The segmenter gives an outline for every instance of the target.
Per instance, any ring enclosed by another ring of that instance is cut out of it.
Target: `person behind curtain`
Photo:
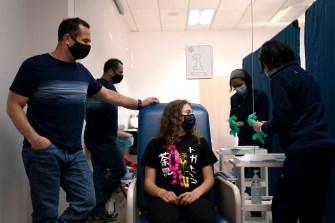
[[[271,40],[264,43],[261,48],[259,59],[262,71],[271,79],[270,85],[273,104],[272,119],[267,121],[263,120],[255,123],[254,128],[255,132],[262,132],[268,134],[279,134],[281,146],[285,152],[286,159],[282,168],[281,178],[279,179],[273,199],[272,206],[272,217],[274,223],[295,222],[299,219],[300,223],[309,222],[322,222],[322,214],[325,202],[327,190],[329,184],[331,167],[335,156],[335,140],[330,134],[325,120],[324,105],[322,101],[319,87],[314,77],[299,66],[295,61],[295,54],[285,43],[275,40]]]
[[[237,92],[231,96],[230,105],[230,117],[235,115],[237,119],[236,122],[237,126],[240,130],[238,134],[238,146],[248,146],[255,145],[268,150],[268,153],[271,153],[272,149],[272,145],[271,136],[264,138],[265,144],[262,143],[258,140],[253,140],[252,137],[255,132],[251,126],[247,123],[248,116],[254,112],[256,112],[256,115],[259,120],[269,120],[269,101],[268,97],[265,92],[258,89],[252,88],[252,79],[250,75],[246,70],[242,69],[236,69],[231,72],[229,86],[230,84],[230,91],[234,90]],[[230,126],[231,130],[233,127],[231,124]]]
[[[58,41],[56,49],[50,53],[46,53],[28,58],[21,65],[11,86],[7,101],[7,112],[13,123],[18,130],[24,137],[22,152],[23,163],[29,181],[33,212],[32,213],[32,223],[61,222],[68,222],[85,223],[95,205],[95,198],[92,173],[82,150],[81,138],[84,119],[85,100],[87,95],[93,95],[106,102],[134,109],[138,108],[138,100],[126,97],[114,91],[104,88],[81,63],[75,61],[84,58],[89,54],[91,47],[90,25],[85,21],[79,18],[67,18],[62,21],[58,28]],[[60,186],[65,192],[69,205],[62,214],[58,214]],[[153,98],[151,103],[157,103],[157,99]],[[27,105],[27,111],[23,110]]]
[[[141,164],[145,166],[145,176],[144,185],[145,191],[152,196],[148,209],[148,216],[151,223],[173,223],[183,219],[188,222],[203,223],[215,223],[215,212],[211,202],[203,197],[212,187],[214,183],[213,169],[212,166],[217,160],[209,144],[204,138],[200,136],[195,126],[196,120],[191,108],[191,104],[186,100],[176,100],[167,104],[162,115],[160,123],[160,129],[158,135],[150,141],[144,153]]]
[[[230,91],[234,90],[237,92],[231,96],[230,105],[231,103],[230,113],[230,117],[234,116],[237,118],[236,121],[237,127],[239,128],[238,139],[238,146],[259,146],[259,148],[264,148],[268,150],[268,154],[272,152],[272,142],[270,134],[264,139],[264,145],[261,141],[252,139],[254,132],[253,128],[248,124],[248,116],[256,111],[256,115],[259,120],[265,120],[269,119],[269,101],[268,97],[265,92],[258,89],[252,88],[252,77],[246,70],[242,69],[236,69],[231,72],[229,86],[230,84]],[[254,170],[260,170],[260,168],[245,168],[246,176],[248,178],[252,178]],[[252,216],[257,217],[261,216],[261,212],[256,212],[252,211],[251,214]],[[246,192],[250,195],[251,193],[250,188],[246,188]],[[230,126],[231,130],[233,127],[231,124]],[[261,177],[259,171],[258,175]]]
[[[116,220],[118,212],[108,213],[105,204],[110,198],[113,192],[120,186],[121,180],[126,172],[126,167],[124,157],[117,142],[118,120],[118,106],[104,102],[92,96],[88,96],[86,102],[86,122],[84,134],[84,141],[88,150],[91,152],[91,159],[93,170],[93,177],[96,199],[96,205],[90,219],[90,223],[101,222],[111,222]],[[115,58],[111,58],[105,62],[102,77],[97,80],[100,84],[109,89],[117,92],[115,85],[121,82],[123,78],[123,64],[121,60]],[[143,106],[151,105],[151,98],[148,98],[143,101]]]

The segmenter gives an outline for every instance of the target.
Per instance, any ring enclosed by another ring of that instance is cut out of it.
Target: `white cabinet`
[[[242,157],[235,157],[228,161],[233,165],[234,173],[238,175],[239,180],[237,181],[237,185],[240,190],[241,196],[241,218],[243,223],[245,220],[245,211],[267,211],[265,212],[271,211],[272,196],[268,196],[268,173],[267,169],[270,167],[282,167],[285,158],[284,154],[247,154]],[[261,180],[262,186],[266,188],[266,196],[262,196],[262,204],[251,204],[250,200],[245,198],[244,192],[246,187],[250,186],[250,182],[249,178],[246,182],[245,175],[245,167],[259,167],[265,170],[265,175],[261,176]],[[266,214],[266,218],[268,221],[268,217]]]

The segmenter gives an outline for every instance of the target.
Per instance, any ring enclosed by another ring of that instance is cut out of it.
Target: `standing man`
[[[294,53],[285,43],[275,40],[271,40],[263,43],[259,58],[262,71],[271,79],[270,85],[273,104],[272,108],[272,119],[265,122],[256,122],[254,125],[254,131],[269,134],[279,133],[281,146],[285,151],[286,158],[282,168],[281,177],[276,188],[272,204],[272,217],[274,223],[280,223],[297,222],[298,218],[301,223],[308,222],[322,222],[322,215],[329,183],[332,164],[335,156],[335,141],[328,131],[324,113],[324,105],[322,101],[319,87],[314,77],[301,68],[295,61],[295,57]]]
[[[109,199],[114,191],[120,186],[121,179],[126,172],[126,167],[123,155],[116,141],[118,128],[118,106],[106,103],[94,97],[88,96],[86,103],[86,125],[84,135],[85,143],[87,148],[91,153],[91,160],[93,168],[93,177],[96,199],[96,206],[91,216],[91,222],[111,222],[117,218],[117,213],[108,213],[106,209],[105,204]],[[115,84],[117,84],[121,82],[123,78],[123,63],[118,59],[113,58],[106,61],[104,65],[103,74],[101,78],[96,80],[106,88],[116,92]],[[149,106],[151,99],[147,98],[142,103]]]
[[[56,48],[53,52],[31,57],[23,62],[10,88],[7,103],[7,112],[13,123],[24,137],[22,152],[23,163],[30,183],[32,204],[33,209],[32,218],[32,223],[61,222],[68,222],[85,223],[95,205],[95,197],[93,185],[92,174],[82,150],[81,139],[86,96],[93,95],[104,101],[134,109],[138,108],[139,101],[122,95],[107,89],[97,82],[86,68],[75,60],[84,58],[89,54],[91,40],[90,27],[87,22],[79,18],[69,18],[62,21],[58,29],[58,43]],[[59,195],[60,187],[65,191],[69,206],[62,214],[58,214]],[[143,106],[159,102],[155,97],[143,102]],[[27,104],[27,111],[23,110]]]

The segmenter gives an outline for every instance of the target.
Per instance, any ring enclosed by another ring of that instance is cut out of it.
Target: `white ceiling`
[[[163,31],[215,31],[232,30],[251,29],[252,26],[255,29],[261,29],[270,28],[274,26],[280,26],[284,27],[298,17],[300,23],[305,22],[301,20],[305,11],[315,0],[113,0],[119,2],[123,11],[123,15],[131,31],[136,32]],[[190,9],[210,9],[215,9],[214,17],[212,23],[208,25],[199,25],[191,26],[187,25],[188,13]],[[270,23],[271,19],[282,9],[293,7],[302,13],[298,15],[288,16],[287,21],[279,23]]]

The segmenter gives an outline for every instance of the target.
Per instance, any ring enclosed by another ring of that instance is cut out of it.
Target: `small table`
[[[260,146],[235,146],[237,147],[227,148],[220,148],[216,151],[219,155],[220,161],[219,160],[220,166],[220,171],[224,171],[224,155],[233,155],[238,156],[236,155],[254,154],[267,154],[267,149],[261,148],[258,147]]]
[[[125,156],[129,157],[130,156],[129,153],[130,148],[134,145],[134,139],[133,134],[129,133],[129,131],[118,131],[117,138],[117,143],[119,144],[122,151],[124,155]],[[120,188],[122,192],[126,199],[127,195],[126,190],[127,190],[130,184],[133,180],[135,175],[134,173],[129,171],[132,168],[127,166],[127,173],[122,177],[121,181]],[[137,134],[137,129],[136,132]]]
[[[240,191],[241,195],[241,218],[243,223],[245,220],[245,211],[271,211],[272,196],[262,196],[262,204],[251,204],[250,200],[246,200],[244,194],[246,184],[245,183],[245,167],[259,167],[267,169],[269,167],[282,167],[285,159],[285,155],[281,153],[276,154],[272,153],[273,154],[247,154],[241,157],[235,157],[228,161],[233,165],[234,169],[239,169],[239,182],[237,185]],[[268,183],[267,175],[264,182],[267,188]]]
[[[132,135],[134,138],[133,144],[129,149],[129,154],[132,155],[137,155],[137,143],[138,133],[138,129],[134,129],[136,128],[132,129],[128,129],[124,130],[126,132],[132,134]]]

